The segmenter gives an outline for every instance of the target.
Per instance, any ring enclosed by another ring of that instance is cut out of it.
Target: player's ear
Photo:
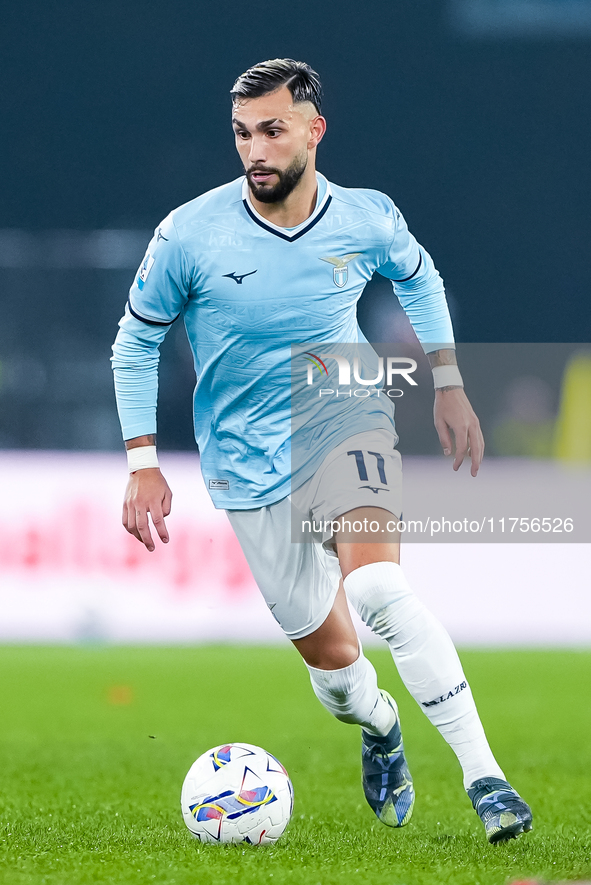
[[[327,126],[325,118],[320,115],[318,115],[310,121],[310,136],[308,144],[308,149],[311,149],[317,146],[322,139],[326,131]]]

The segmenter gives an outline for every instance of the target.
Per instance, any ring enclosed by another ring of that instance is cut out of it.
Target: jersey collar
[[[317,204],[312,214],[306,220],[296,227],[287,229],[274,224],[260,215],[251,202],[250,191],[246,177],[244,179],[242,189],[242,196],[243,204],[247,213],[254,222],[269,232],[289,242],[293,242],[301,237],[319,222],[326,212],[332,199],[330,185],[326,178],[317,172],[317,179],[321,179],[325,185],[325,190],[322,199]]]

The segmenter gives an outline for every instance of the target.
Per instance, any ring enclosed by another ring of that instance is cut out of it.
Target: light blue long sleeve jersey
[[[297,228],[285,229],[268,222],[254,209],[245,177],[214,189],[174,210],[156,229],[133,285],[113,350],[116,396],[124,439],[156,433],[159,346],[171,324],[182,314],[193,355],[197,379],[194,397],[194,423],[204,479],[216,507],[228,509],[254,509],[282,499],[311,476],[331,449],[362,429],[394,428],[393,404],[386,396],[348,397],[318,396],[319,387],[337,389],[336,360],[322,360],[329,377],[315,377],[307,399],[300,396],[311,378],[307,356],[316,357],[337,341],[368,346],[356,320],[356,305],[368,280],[376,271],[393,281],[394,289],[425,351],[454,342],[442,281],[430,257],[410,233],[400,212],[386,195],[372,190],[344,188],[330,183],[318,173],[318,196],[314,213]],[[293,397],[297,393],[298,458],[292,458]]]

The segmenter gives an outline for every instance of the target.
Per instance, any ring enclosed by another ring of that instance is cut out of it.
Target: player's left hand
[[[484,454],[484,440],[478,419],[465,393],[463,388],[454,388],[447,390],[435,390],[434,419],[435,425],[445,456],[451,456],[453,449],[452,433],[455,441],[455,456],[452,468],[457,471],[468,453],[471,458],[471,475],[476,476]]]

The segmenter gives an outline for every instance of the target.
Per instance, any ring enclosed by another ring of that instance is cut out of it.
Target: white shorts
[[[318,629],[331,611],[341,578],[340,568],[329,523],[351,510],[362,507],[379,507],[400,518],[402,510],[401,478],[401,457],[394,447],[397,437],[389,430],[374,430],[355,435],[331,451],[313,476],[290,496],[268,506],[249,510],[227,510],[228,516],[259,588],[269,608],[289,639],[301,639]]]

